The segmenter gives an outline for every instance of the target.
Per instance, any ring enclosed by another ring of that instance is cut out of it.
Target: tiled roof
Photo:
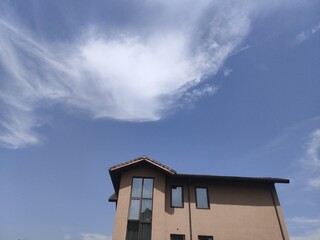
[[[120,164],[114,166],[109,169],[110,172],[113,171],[120,169],[124,167],[130,166],[139,162],[145,161],[148,162],[153,165],[172,174],[176,174],[176,171],[169,167],[159,162],[149,158],[147,156],[143,156]]]

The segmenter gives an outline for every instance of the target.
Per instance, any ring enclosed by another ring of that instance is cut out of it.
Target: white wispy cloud
[[[240,48],[241,49],[236,49],[233,51],[228,55],[229,57],[235,55],[236,55],[250,48],[250,46],[248,45],[245,46]]]
[[[223,69],[223,73],[225,77],[229,76],[232,72],[233,70],[229,68],[227,68],[227,67]]]
[[[307,187],[306,188],[307,190],[318,189],[320,188],[320,129],[315,129],[310,135],[307,144],[307,146],[305,154],[302,160],[301,161],[302,166],[308,171],[308,175],[306,178],[306,183]]]
[[[82,235],[81,233],[82,240],[112,240],[112,237],[111,236],[101,235],[103,234],[89,233],[83,233]]]
[[[304,234],[302,234],[295,236],[290,236],[290,239],[299,240],[315,240],[319,239],[320,235],[320,219],[303,217],[304,216],[295,216],[297,217],[288,218],[287,221],[288,225],[292,227],[292,229],[301,229]]]
[[[66,234],[66,236],[65,234],[63,239],[66,240],[71,240],[72,238],[70,234]]]
[[[304,159],[303,158],[302,162],[306,167],[310,167],[318,169],[320,169],[320,129],[315,129],[310,135],[309,139],[307,143],[307,147]]]
[[[312,231],[302,236],[291,236],[290,239],[293,240],[319,240],[320,238],[320,228],[317,229]]]
[[[308,183],[308,186],[312,189],[316,188],[320,188],[320,177],[317,178],[309,179],[307,185]]]
[[[288,219],[287,218],[288,222],[301,224],[312,225],[319,225],[320,227],[320,219],[313,219],[299,216],[299,217],[297,216],[295,217],[293,217]]]
[[[310,29],[305,31],[303,31],[300,33],[296,35],[295,39],[294,44],[299,44],[305,41],[320,30],[320,23],[314,26]]]
[[[184,98],[186,102],[193,102],[202,97],[206,95],[211,95],[215,94],[218,90],[218,88],[219,87],[207,84],[202,87],[197,88],[189,91],[184,94]]]
[[[197,88],[198,84],[216,73],[228,57],[238,52],[233,52],[249,32],[252,16],[261,9],[265,12],[269,5],[274,7],[276,1],[259,4],[255,1],[241,1],[215,2],[202,0],[195,4],[188,1],[152,1],[140,2],[136,4],[146,4],[151,13],[145,12],[141,18],[137,15],[133,24],[129,19],[122,28],[118,26],[108,29],[92,22],[88,22],[88,27],[83,29],[81,36],[75,36],[65,42],[53,42],[41,40],[38,35],[21,25],[8,20],[4,11],[0,20],[0,72],[1,76],[0,101],[0,144],[7,147],[16,148],[38,143],[42,140],[37,133],[37,128],[46,123],[46,117],[42,113],[54,104],[73,112],[79,111],[93,118],[108,118],[126,121],[157,121],[181,104],[186,97],[196,101],[201,95],[210,94],[216,91],[214,87]]]
[[[174,108],[179,100],[185,96],[196,99],[205,93],[211,93],[213,89],[207,87],[203,89],[195,90],[196,86],[208,76],[216,73],[230,52],[238,45],[250,29],[249,8],[228,4],[214,4],[204,1],[194,7],[186,8],[183,2],[175,2],[184,9],[189,18],[180,17],[185,21],[174,21],[179,11],[174,11],[170,4],[157,2],[162,5],[163,13],[158,20],[169,19],[143,33],[136,29],[122,32],[118,29],[116,33],[101,33],[98,26],[89,29],[81,36],[70,44],[65,43],[55,44],[41,42],[29,31],[2,19],[0,23],[0,31],[1,35],[0,44],[0,61],[2,80],[0,94],[1,107],[3,114],[0,118],[0,142],[7,147],[18,148],[30,144],[35,144],[39,142],[39,137],[36,132],[36,128],[44,123],[44,117],[39,114],[41,110],[49,107],[53,104],[60,104],[66,108],[77,109],[94,118],[110,118],[127,121],[155,121],[164,117],[168,111]],[[207,21],[200,31],[198,25],[202,24]],[[208,13],[207,8],[212,9],[212,13]]]

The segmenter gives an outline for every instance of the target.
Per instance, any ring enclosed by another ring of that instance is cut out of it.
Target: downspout
[[[274,207],[278,222],[280,229],[280,230],[282,237],[283,240],[286,240],[284,234],[283,229],[280,218],[278,210],[276,204],[275,198],[273,193],[275,188],[274,185],[271,187],[270,194],[271,192],[271,196],[273,203]]]
[[[191,210],[191,205],[190,201],[191,203],[190,190],[190,178],[188,178],[188,202],[189,218],[189,224],[190,236],[190,240],[192,240],[192,225]]]

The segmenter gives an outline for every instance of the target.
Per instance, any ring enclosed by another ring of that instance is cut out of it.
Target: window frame
[[[184,186],[182,185],[170,185],[170,207],[173,208],[184,208]],[[176,187],[181,187],[181,206],[173,206],[172,191],[173,188],[178,188]]]
[[[183,239],[181,240],[185,240],[185,234],[170,234],[170,240],[172,240],[173,237],[180,237]]]
[[[209,194],[209,190],[207,186],[195,186],[195,192],[196,208],[199,209],[210,209],[210,203]],[[198,200],[197,191],[198,187],[200,189],[206,189],[207,201],[207,206],[209,207],[199,207],[198,204]]]

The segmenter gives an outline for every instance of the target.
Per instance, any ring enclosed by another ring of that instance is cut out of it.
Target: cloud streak
[[[320,189],[320,129],[315,129],[309,136],[308,141],[306,145],[306,150],[303,158],[301,161],[302,166],[307,170],[308,170],[308,174],[306,183],[307,187],[308,190],[315,189]]]
[[[110,240],[113,238],[111,237],[100,234],[92,233],[83,233],[85,234],[81,234],[82,240]]]
[[[320,129],[316,129],[310,134],[309,141],[307,145],[307,147],[305,157],[303,161],[303,164],[306,166],[310,166],[314,168],[320,169]]]
[[[296,35],[295,39],[295,43],[296,45],[300,44],[308,39],[318,32],[320,29],[320,22],[319,24],[314,26],[310,29],[305,31],[303,31],[297,35]]]
[[[292,240],[316,240],[320,239],[320,228],[319,228],[315,230],[306,234],[303,236],[293,236],[289,238]]]
[[[320,219],[312,219],[304,217],[291,217],[293,218],[289,218],[288,221],[296,224],[315,225],[320,225]]]
[[[298,228],[302,226],[308,230],[305,234],[298,236],[291,236],[290,239],[295,240],[318,240],[320,237],[320,219],[314,219],[302,217],[294,217],[289,219],[288,220],[289,224],[293,224]]]

